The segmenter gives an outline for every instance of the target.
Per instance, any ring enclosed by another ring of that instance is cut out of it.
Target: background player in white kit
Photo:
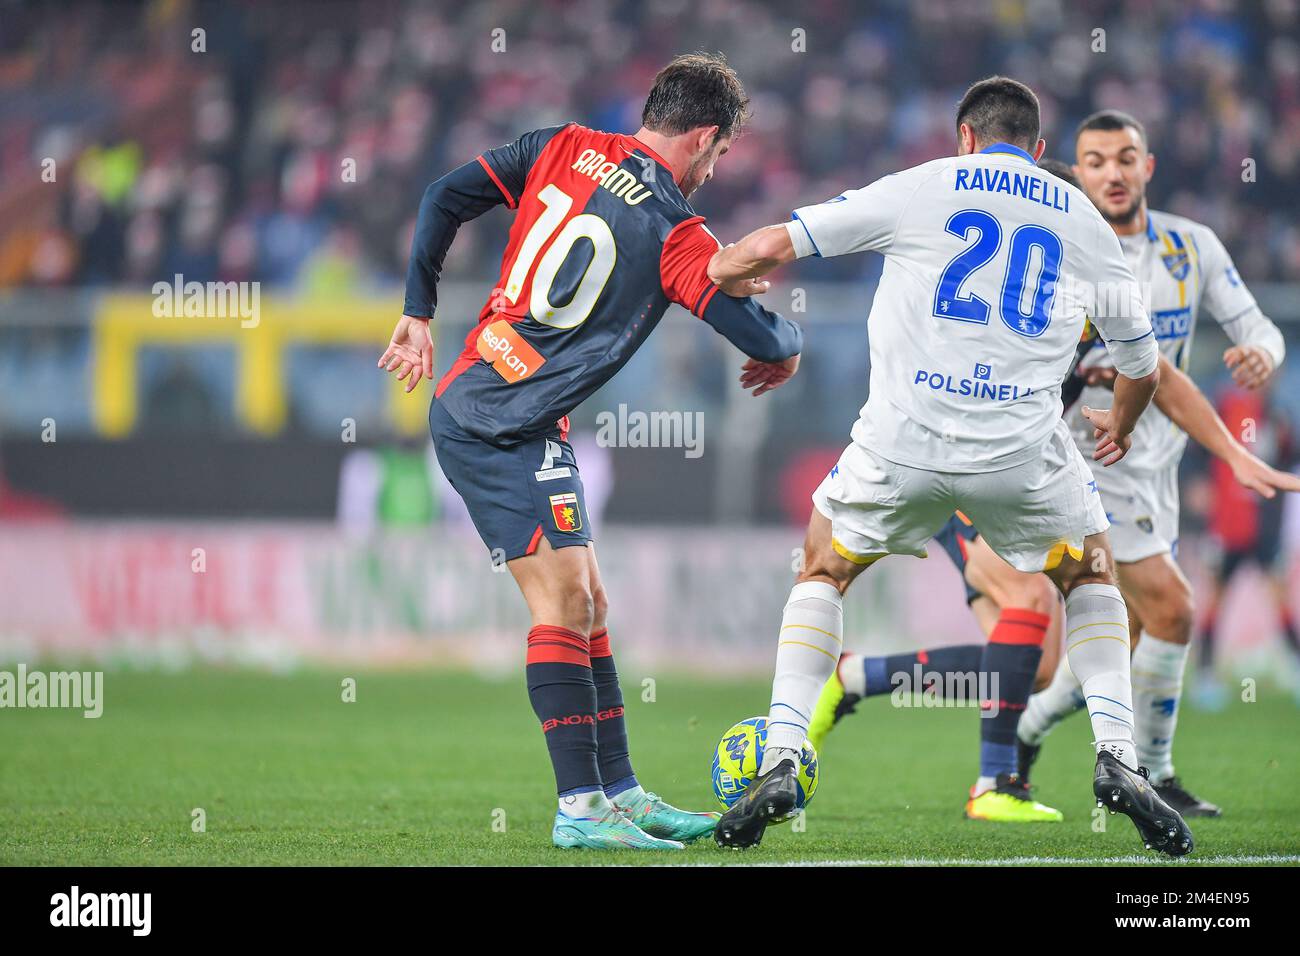
[[[842,594],[861,571],[887,553],[924,555],[926,542],[958,509],[970,517],[996,552],[1019,570],[1047,571],[1066,597],[1066,642],[1072,670],[1081,680],[1097,740],[1094,794],[1113,809],[1130,815],[1145,843],[1175,856],[1190,852],[1193,838],[1184,821],[1155,794],[1134,762],[1127,612],[1113,576],[1105,515],[1089,468],[1060,416],[1060,390],[1088,314],[1108,346],[1117,372],[1111,409],[1086,412],[1097,432],[1096,457],[1109,465],[1125,456],[1135,424],[1156,390],[1158,353],[1148,318],[1113,231],[1083,194],[1034,165],[1043,150],[1037,97],[1022,83],[996,76],[972,85],[957,108],[958,155],[924,164],[795,213],[792,222],[758,230],[715,256],[708,272],[716,283],[759,276],[800,256],[880,251],[886,259],[870,315],[871,389],[846,451],[815,493],[803,564],[785,609],[778,645],[765,755],[759,776],[720,820],[714,838],[725,847],[757,845],[768,823],[793,811],[796,801],[795,761],[821,688],[836,666],[842,643]],[[767,373],[751,371],[747,385]]]
[[[1175,367],[1186,371],[1196,321],[1205,312],[1214,317],[1234,344],[1223,356],[1238,384],[1252,389],[1265,383],[1285,357],[1282,332],[1264,316],[1219,239],[1208,227],[1168,213],[1148,209],[1145,189],[1156,168],[1142,124],[1129,114],[1105,109],[1083,120],[1077,133],[1075,172],[1088,195],[1117,234],[1127,260],[1142,288],[1160,350]],[[1126,603],[1142,629],[1132,659],[1137,754],[1164,799],[1186,816],[1218,816],[1220,808],[1187,792],[1174,775],[1172,745],[1193,623],[1192,589],[1175,561],[1179,518],[1178,469],[1188,436],[1155,407],[1144,413],[1134,432],[1133,451],[1114,468],[1092,467],[1111,523],[1113,553]],[[1077,707],[1078,684],[1063,661],[1048,688],[1033,697],[1019,724],[1022,777],[1026,776],[1046,732]],[[1082,405],[1106,403],[1111,363],[1105,350],[1098,348],[1081,360],[1081,370],[1092,365],[1096,385],[1084,390]],[[1089,446],[1092,427],[1077,410],[1068,419],[1079,446]]]

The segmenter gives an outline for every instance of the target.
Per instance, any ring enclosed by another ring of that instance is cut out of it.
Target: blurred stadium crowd
[[[1214,226],[1250,282],[1300,279],[1300,201],[1293,187],[1300,172],[1300,3],[1161,0],[1140,3],[1040,0],[845,3],[809,0],[796,8],[769,0],[639,0],[635,2],[277,3],[156,1],[145,3],[0,4],[0,285],[55,287],[151,282],[178,272],[198,281],[252,279],[305,292],[389,288],[403,276],[415,206],[427,180],[526,129],[573,119],[604,128],[634,129],[650,77],[683,43],[726,52],[753,96],[753,125],[697,203],[723,238],[789,214],[789,209],[952,150],[952,107],[969,81],[1004,71],[1030,83],[1043,98],[1050,155],[1069,158],[1073,124],[1100,105],[1127,109],[1147,123],[1159,164],[1153,204]],[[453,248],[447,275],[491,278],[508,217],[492,217]],[[875,257],[854,257],[815,268],[820,279],[877,268]],[[47,156],[58,164],[58,189],[48,189],[35,174]],[[1243,156],[1255,160],[1254,182],[1243,182]],[[198,53],[193,29],[205,30]]]
[[[1061,0],[805,2],[796,9],[773,0],[639,0],[635,2],[283,2],[164,0],[133,4],[91,0],[41,6],[0,1],[0,284],[0,432],[9,444],[8,463],[37,488],[59,474],[39,452],[38,422],[99,443],[85,453],[102,470],[116,453],[124,474],[158,453],[152,446],[114,451],[101,438],[185,439],[200,447],[269,436],[313,442],[333,485],[341,420],[357,421],[362,445],[424,435],[421,407],[400,427],[369,347],[328,338],[296,342],[250,386],[239,371],[264,330],[225,337],[135,341],[129,362],[109,362],[108,317],[135,309],[149,330],[164,326],[121,293],[147,294],[154,281],[256,281],[277,304],[266,321],[275,327],[285,306],[342,303],[335,324],[371,323],[377,345],[397,310],[418,200],[430,179],[527,130],[574,119],[599,128],[634,130],[651,77],[670,56],[691,48],[724,51],[752,94],[752,123],[696,202],[723,240],[877,177],[953,150],[953,106],[971,80],[999,71],[1027,80],[1043,99],[1048,154],[1069,159],[1076,122],[1099,106],[1126,108],[1147,123],[1158,164],[1151,204],[1206,222],[1218,231],[1252,289],[1300,279],[1300,0],[1106,2]],[[867,340],[861,332],[879,257],[857,256],[791,265],[772,294],[784,311],[795,287],[807,289],[807,370],[774,402],[737,404],[732,354],[699,323],[668,322],[624,371],[574,416],[576,429],[590,432],[600,408],[700,410],[708,421],[711,454],[679,477],[693,486],[674,513],[738,520],[806,507],[802,489],[840,446],[868,384]],[[491,214],[461,231],[448,259],[437,330],[442,369],[487,293],[511,217]],[[613,515],[641,521],[668,506],[660,497],[676,478],[639,486],[638,477],[676,475],[682,455],[669,451],[651,467],[621,468]],[[1203,321],[1191,366],[1209,391],[1222,380],[1222,333]],[[126,498],[127,482],[107,481],[120,494],[91,502],[73,485],[73,508],[120,514],[160,502],[158,488]],[[273,428],[250,426],[250,407],[283,387],[287,411]],[[118,429],[104,426],[104,405],[117,391],[138,393],[139,411]],[[198,513],[227,513],[241,506],[211,491]],[[1296,314],[1278,317],[1300,355]],[[779,450],[782,468],[760,466]]]

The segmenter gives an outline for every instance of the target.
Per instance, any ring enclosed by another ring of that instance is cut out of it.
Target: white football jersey
[[[821,204],[798,209],[787,228],[798,255],[834,256],[875,249],[886,260],[868,321],[871,368],[869,397],[853,430],[853,439],[888,461],[943,472],[975,472],[1011,467],[1035,456],[1061,417],[1060,389],[1072,363],[1087,314],[1127,375],[1149,375],[1157,361],[1150,322],[1117,238],[1084,193],[1036,166],[1028,152],[1000,143],[981,152],[936,160],[882,179]]]
[[[1278,328],[1265,317],[1239,276],[1226,249],[1210,228],[1181,217],[1150,209],[1145,232],[1119,238],[1126,258],[1138,281],[1161,353],[1175,366],[1186,371],[1196,322],[1204,309],[1218,321],[1234,344],[1260,345],[1270,353],[1277,368],[1285,356],[1284,337]],[[1130,453],[1112,468],[1136,471],[1156,471],[1178,462],[1184,450],[1187,435],[1152,404],[1137,422]],[[1069,422],[1074,438],[1089,459],[1094,444],[1092,427],[1081,414],[1082,405],[1105,408],[1113,402],[1113,394],[1101,386],[1085,389],[1078,404],[1071,410]],[[1107,367],[1113,363],[1100,345],[1082,360],[1081,365]]]

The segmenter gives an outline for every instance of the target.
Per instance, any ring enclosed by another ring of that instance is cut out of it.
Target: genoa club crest
[[[575,532],[581,529],[582,525],[576,492],[548,496],[554,522],[557,529],[563,532]]]

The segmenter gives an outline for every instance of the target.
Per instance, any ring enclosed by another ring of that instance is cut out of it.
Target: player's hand
[[[1081,371],[1086,385],[1104,387],[1113,390],[1118,371],[1114,368],[1091,366]]]
[[[1286,492],[1300,492],[1300,477],[1273,468],[1244,448],[1229,462],[1238,483],[1268,499],[1274,498],[1278,490]]]
[[[759,278],[741,278],[718,283],[718,287],[721,292],[733,297],[746,297],[764,293],[770,289],[771,283],[767,280]]]
[[[730,243],[718,250],[712,257],[707,268],[707,276],[725,294],[735,297],[744,297],[765,292],[770,288],[770,282],[761,278],[737,276],[738,269],[727,252],[736,244]]]
[[[398,322],[388,347],[376,365],[390,372],[395,372],[398,380],[406,380],[405,392],[409,393],[415,388],[422,377],[433,379],[433,344],[429,324],[429,319],[403,315]]]
[[[1226,350],[1223,357],[1225,365],[1232,373],[1233,380],[1238,386],[1249,389],[1259,388],[1269,379],[1274,370],[1273,359],[1268,351],[1259,346],[1251,345],[1238,345]]]
[[[800,356],[796,355],[780,362],[764,363],[750,358],[742,368],[740,383],[745,390],[754,389],[753,394],[756,397],[779,387],[796,374],[799,364]]]
[[[1111,420],[1111,410],[1107,409],[1099,410],[1084,406],[1081,413],[1095,426],[1096,448],[1093,456],[1094,460],[1101,461],[1103,466],[1109,466],[1121,460],[1130,449],[1132,440],[1129,434],[1119,434],[1113,430]]]

